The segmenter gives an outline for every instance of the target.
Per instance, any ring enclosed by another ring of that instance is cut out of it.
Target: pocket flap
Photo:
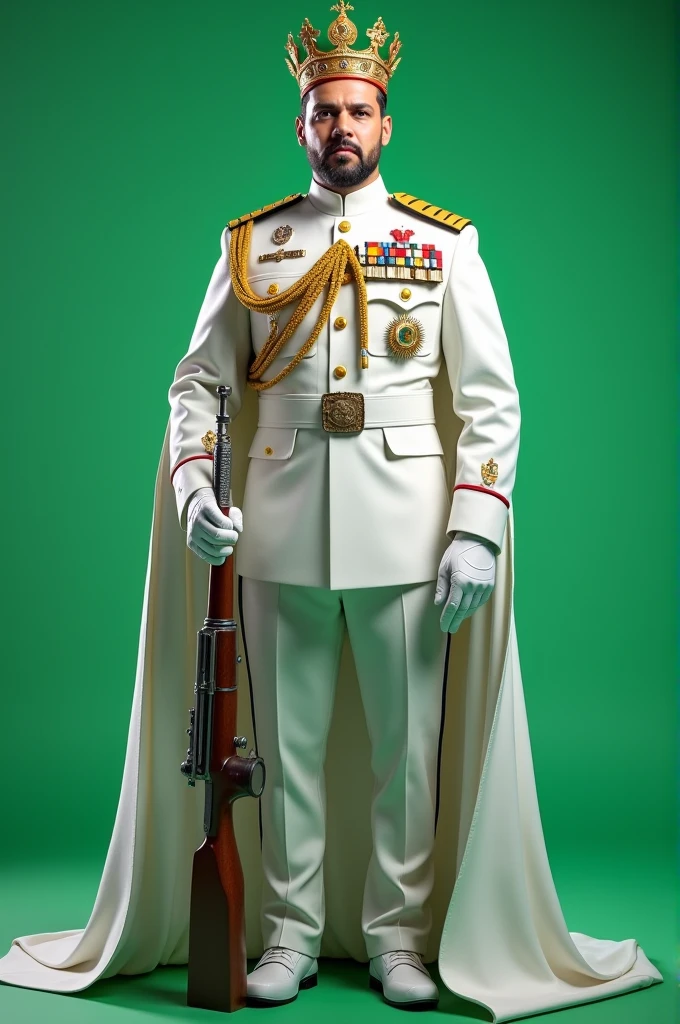
[[[382,427],[388,452],[396,456],[443,455],[443,448],[435,424],[418,424],[420,425],[394,426]]]
[[[370,279],[366,282],[367,288],[367,301],[369,305],[374,302],[385,302],[404,312],[409,309],[429,303],[440,304],[443,285],[439,282],[427,282],[408,280],[374,280]],[[408,298],[404,298],[401,293],[405,290],[409,292]]]
[[[256,431],[248,453],[248,458],[258,458],[276,460],[282,460],[290,458],[294,448],[298,427],[258,427]]]

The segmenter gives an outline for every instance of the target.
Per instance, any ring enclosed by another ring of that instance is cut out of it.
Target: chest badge
[[[289,225],[281,225],[275,229],[272,235],[272,242],[278,246],[283,246],[290,240],[293,234],[293,228]]]
[[[282,248],[275,252],[262,254],[258,256],[258,262],[274,261],[279,262],[284,259],[292,259],[301,258],[306,255],[306,250],[302,249],[290,250],[285,250]]]
[[[415,356],[422,347],[423,343],[423,329],[421,323],[415,318],[409,314],[403,314],[389,322],[387,329],[387,341],[391,351],[398,359],[405,359]]]

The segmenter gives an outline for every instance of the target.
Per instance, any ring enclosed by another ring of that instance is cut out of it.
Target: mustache
[[[326,154],[329,155],[341,149],[348,149],[350,150],[360,157],[362,157],[362,153],[361,149],[353,144],[348,140],[340,140],[326,150]]]

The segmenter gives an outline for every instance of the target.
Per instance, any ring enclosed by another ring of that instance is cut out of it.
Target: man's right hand
[[[187,513],[187,546],[204,560],[212,565],[222,565],[233,552],[233,548],[243,528],[243,519],[241,510],[234,506],[230,510],[230,517],[225,516],[217,504],[212,486],[198,489],[191,498]]]

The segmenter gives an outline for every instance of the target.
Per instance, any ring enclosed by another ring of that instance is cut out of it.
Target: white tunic
[[[282,291],[304,274],[333,243],[343,238],[363,254],[367,242],[392,241],[391,230],[409,228],[412,244],[433,245],[442,255],[444,281],[367,279],[369,367],[361,370],[357,291],[354,284],[342,287],[319,339],[290,374],[260,394],[260,424],[252,442],[244,503],[244,533],[239,542],[239,573],[258,579],[338,589],[435,580],[449,530],[468,530],[501,545],[514,479],[519,439],[519,406],[505,332],[484,264],[478,253],[476,228],[469,223],[459,234],[391,202],[381,178],[344,198],[312,182],[307,199],[254,220],[248,272],[253,291],[265,298],[272,284]],[[194,458],[203,451],[200,438],[214,424],[216,383],[229,383],[234,391],[229,405],[235,417],[241,406],[252,351],[259,352],[270,334],[268,316],[244,309],[234,294],[229,267],[229,231],[224,230],[222,248],[186,357],[179,363],[171,390],[171,459],[178,468],[173,478],[181,515],[193,490],[211,482],[211,462]],[[447,484],[442,445],[428,398],[444,357],[456,413],[465,423],[458,446],[454,499]],[[321,429],[321,394],[360,391],[366,400],[367,426],[360,434],[327,433]],[[397,359],[386,339],[390,323],[404,314],[418,321],[422,345],[415,356]],[[323,303],[323,293],[261,379],[270,381],[291,359],[312,331]],[[286,249],[304,249],[305,257],[260,263],[257,256],[277,251],[271,233],[283,222],[294,230]],[[302,399],[318,418],[317,429],[294,427]],[[491,458],[498,465],[498,479],[491,488],[484,484],[480,467]],[[280,313],[281,331],[296,308],[294,303]],[[418,521],[405,543],[405,515]],[[347,370],[339,379],[337,366]]]

